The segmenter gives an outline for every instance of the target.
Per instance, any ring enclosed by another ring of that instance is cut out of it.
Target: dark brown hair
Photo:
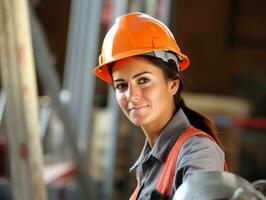
[[[209,135],[216,141],[218,145],[222,147],[221,141],[220,140],[218,136],[218,132],[216,127],[214,123],[209,117],[204,114],[194,110],[186,106],[185,102],[181,95],[181,94],[183,90],[184,82],[182,76],[182,75],[177,69],[175,62],[169,61],[170,62],[165,62],[161,59],[155,57],[147,56],[141,56],[161,69],[166,79],[171,80],[179,79],[180,80],[178,92],[174,95],[174,99],[176,107],[176,110],[182,109],[186,115],[189,121],[194,127],[203,131]]]

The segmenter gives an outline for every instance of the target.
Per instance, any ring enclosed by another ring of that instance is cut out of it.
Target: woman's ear
[[[179,88],[179,79],[177,79],[169,81],[168,87],[169,85],[169,90],[170,94],[175,95],[177,92]]]

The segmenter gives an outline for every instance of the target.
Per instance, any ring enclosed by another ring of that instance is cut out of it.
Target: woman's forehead
[[[113,65],[112,71],[123,70],[128,71],[132,68],[136,69],[134,70],[139,70],[147,68],[152,68],[156,66],[146,59],[142,57],[136,56],[132,57],[129,57],[115,62]]]
[[[141,57],[130,57],[122,60],[117,61],[113,66],[112,73],[114,79],[117,78],[129,77],[133,76],[136,74],[141,73],[145,71],[149,72],[153,74],[161,73],[161,70],[156,66],[152,63],[146,59]]]

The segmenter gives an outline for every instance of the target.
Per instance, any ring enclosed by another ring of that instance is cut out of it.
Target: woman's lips
[[[136,112],[141,110],[147,107],[146,105],[143,106],[133,107],[129,109],[129,112],[133,111],[131,112]]]

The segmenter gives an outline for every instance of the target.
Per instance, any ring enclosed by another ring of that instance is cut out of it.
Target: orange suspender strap
[[[137,198],[140,188],[140,181],[138,175],[137,178],[137,185],[134,191],[129,200],[137,200]]]
[[[134,191],[129,200],[136,200],[137,198],[138,193],[140,189],[139,184],[138,182],[137,185]]]
[[[168,196],[170,196],[173,182],[174,174],[175,176],[175,171],[176,163],[179,152],[180,149],[182,145],[187,139],[196,135],[203,135],[207,137],[213,141],[215,141],[213,138],[206,133],[191,126],[189,126],[180,136],[174,145],[169,154],[164,165],[160,176],[157,182],[156,186],[156,190],[163,195]],[[227,167],[225,162],[224,166],[224,170],[227,171]]]
[[[160,193],[166,196],[169,196],[171,192],[172,185],[175,172],[175,169],[176,163],[180,148],[185,141],[189,138],[196,135],[203,135],[209,138],[213,141],[215,140],[207,134],[191,126],[189,126],[189,127],[185,129],[185,131],[181,134],[172,148],[170,152],[162,169],[162,171],[156,185],[156,190]],[[131,195],[130,200],[136,200],[140,189],[139,184],[139,182],[133,194]],[[227,167],[225,162],[224,166],[224,170],[227,171]]]

